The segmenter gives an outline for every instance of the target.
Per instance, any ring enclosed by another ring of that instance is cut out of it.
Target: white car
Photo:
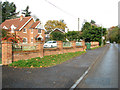
[[[106,44],[109,44],[110,42],[111,41],[107,41]]]
[[[44,45],[43,47],[46,48],[57,47],[57,42],[55,41],[47,41]]]

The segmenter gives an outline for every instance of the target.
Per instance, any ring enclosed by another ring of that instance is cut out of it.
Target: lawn
[[[64,62],[68,60],[69,60],[74,57],[79,56],[84,53],[87,53],[85,51],[81,51],[79,52],[69,53],[59,54],[55,55],[45,56],[42,58],[39,57],[33,58],[26,60],[22,60],[16,61],[10,64],[9,65],[9,66],[16,67],[25,67],[34,68],[35,66],[35,68],[39,67],[40,68],[44,67],[48,67],[63,63]]]

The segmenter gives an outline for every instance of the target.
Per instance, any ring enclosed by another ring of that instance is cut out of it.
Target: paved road
[[[78,88],[118,88],[118,50],[117,45],[113,44],[111,44],[109,49],[101,60],[98,60],[96,63],[86,76],[82,81],[77,87]]]
[[[100,48],[99,48],[95,50],[91,50],[87,51],[87,53],[82,55],[78,57],[76,57],[63,63],[52,67],[46,68],[15,68],[4,66],[3,65],[2,72],[2,87],[5,88],[69,88],[75,83],[77,79],[83,75],[83,74],[88,68],[96,59],[99,55],[101,55],[103,51],[107,50],[108,46]]]
[[[0,90],[2,89],[2,66],[0,66]]]

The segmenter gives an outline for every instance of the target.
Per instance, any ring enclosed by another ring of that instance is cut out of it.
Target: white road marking
[[[74,90],[76,87],[87,74],[92,67],[96,62],[98,59],[100,59],[101,56],[98,56],[95,61],[95,62],[93,62],[90,66],[80,78],[75,82],[69,90]],[[102,53],[102,57],[106,51],[108,48]]]

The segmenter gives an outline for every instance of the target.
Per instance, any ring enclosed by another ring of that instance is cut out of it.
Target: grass
[[[40,67],[40,68],[44,67],[48,67],[63,63],[64,62],[68,60],[69,60],[74,57],[79,56],[84,53],[85,53],[85,51],[81,51],[81,52],[68,53],[60,54],[55,55],[45,56],[42,58],[39,57],[33,58],[26,60],[22,60],[16,61],[10,64],[9,65],[9,66],[16,67],[26,67],[32,68],[36,67],[34,68]]]
[[[90,49],[93,50],[98,48],[102,46],[98,46]]]
[[[0,64],[2,64],[2,49],[0,47]]]
[[[0,64],[2,64],[2,58],[0,58]]]

